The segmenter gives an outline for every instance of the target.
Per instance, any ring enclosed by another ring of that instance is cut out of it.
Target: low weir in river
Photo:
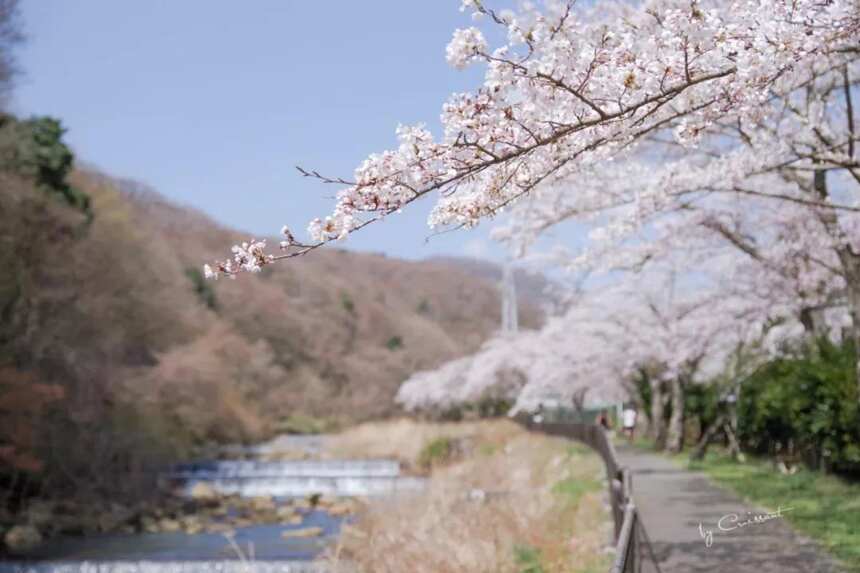
[[[246,497],[270,496],[279,497],[302,497],[316,494],[341,497],[392,495],[407,492],[420,491],[424,483],[424,479],[401,476],[399,463],[392,460],[311,460],[274,462],[251,460],[229,460],[186,464],[179,466],[164,476],[164,480],[170,481],[188,494],[197,483],[206,483],[221,495],[238,495]]]

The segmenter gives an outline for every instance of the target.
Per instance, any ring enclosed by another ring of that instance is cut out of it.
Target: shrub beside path
[[[740,523],[754,515],[768,513],[765,509],[746,503],[732,493],[715,484],[702,473],[685,469],[666,457],[627,446],[619,446],[618,453],[621,463],[632,469],[633,495],[663,573],[731,572],[736,573],[840,573],[845,570],[813,542],[792,530],[785,520],[778,518],[737,528],[731,531],[720,531],[717,524],[723,516],[736,514]],[[712,545],[708,547],[700,529],[713,532]],[[782,508],[791,507],[792,499],[785,499]],[[733,521],[731,517],[724,519],[723,524],[730,527]]]

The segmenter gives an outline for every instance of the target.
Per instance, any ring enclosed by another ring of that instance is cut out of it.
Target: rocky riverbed
[[[255,538],[264,538],[269,546],[278,539],[287,540],[318,538],[336,535],[342,522],[355,512],[364,502],[353,498],[339,498],[317,495],[298,498],[220,496],[206,484],[198,483],[192,490],[192,498],[167,497],[157,506],[140,508],[136,510],[115,506],[107,513],[95,514],[88,520],[72,513],[76,507],[68,504],[40,504],[37,512],[32,509],[25,514],[26,523],[11,527],[3,537],[10,555],[30,559],[122,557],[122,552],[140,554],[134,547],[144,547],[143,555],[193,558],[196,548],[214,556],[225,551],[238,554],[231,541],[254,543]],[[281,553],[296,557],[310,558],[314,552],[305,547],[292,551],[285,546]],[[188,536],[203,536],[193,541]]]

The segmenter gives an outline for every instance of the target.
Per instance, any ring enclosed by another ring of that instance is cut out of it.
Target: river
[[[161,484],[189,498],[200,484],[222,496],[262,500],[276,507],[298,507],[292,523],[248,523],[233,528],[231,533],[204,531],[192,535],[181,531],[52,538],[18,562],[0,562],[0,573],[134,573],[139,571],[224,572],[238,571],[260,573],[279,571],[295,573],[324,571],[324,566],[313,562],[338,535],[343,524],[353,518],[347,514],[334,512],[333,505],[298,504],[310,496],[342,499],[358,497],[365,499],[420,491],[424,485],[423,479],[402,475],[399,463],[393,460],[342,459],[338,460],[304,459],[283,461],[277,458],[280,452],[301,450],[303,455],[318,455],[323,437],[284,437],[253,448],[231,447],[229,453],[246,459],[204,460],[177,465],[162,475]],[[313,535],[289,536],[298,533],[312,531]]]

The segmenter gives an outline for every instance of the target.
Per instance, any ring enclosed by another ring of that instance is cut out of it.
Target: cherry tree
[[[527,331],[490,340],[477,354],[448,363],[437,370],[418,373],[402,384],[397,400],[408,409],[444,410],[459,404],[477,402],[490,395],[516,400],[512,412],[533,409],[552,395],[568,404],[585,393],[592,402],[624,401],[630,391],[622,384],[644,365],[658,365],[660,374],[652,378],[652,429],[670,449],[679,450],[683,441],[684,391],[691,384],[710,380],[723,370],[737,347],[758,339],[766,329],[768,304],[727,290],[725,281],[697,279],[696,284],[679,284],[674,273],[652,268],[647,273],[627,274],[610,284],[580,292],[566,313],[550,319],[540,331]],[[663,424],[664,386],[669,386],[673,414],[667,429]]]
[[[612,359],[617,355],[606,352],[609,343],[596,324],[582,325],[574,333],[563,317],[554,317],[539,331],[521,331],[515,334],[503,334],[491,339],[475,354],[449,362],[434,370],[419,372],[410,377],[400,388],[396,400],[408,410],[444,411],[453,407],[490,400],[504,400],[513,404],[512,413],[533,409],[549,400],[559,400],[567,405],[573,403],[575,396],[593,403],[603,403],[622,400],[626,392],[621,385],[621,361]],[[617,352],[622,346],[613,346]]]

